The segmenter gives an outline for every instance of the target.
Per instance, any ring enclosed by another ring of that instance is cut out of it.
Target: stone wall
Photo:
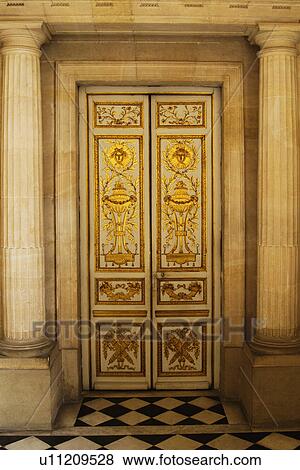
[[[256,47],[250,45],[246,38],[210,37],[198,37],[192,40],[187,37],[181,37],[177,43],[175,39],[156,37],[152,43],[147,38],[128,36],[121,38],[112,38],[100,41],[91,39],[83,41],[73,38],[55,39],[43,47],[42,68],[43,135],[44,141],[44,172],[45,218],[46,269],[46,299],[47,315],[50,320],[55,318],[55,163],[55,73],[56,61],[65,60],[126,61],[194,61],[208,62],[212,61],[229,62],[238,62],[243,64],[244,76],[245,167],[246,177],[246,311],[248,319],[255,314],[256,304],[256,214],[258,123],[258,62],[256,56]],[[235,395],[236,380],[231,380],[236,374],[236,370],[239,366],[238,357],[232,350],[232,368],[225,373],[228,392],[231,397]]]

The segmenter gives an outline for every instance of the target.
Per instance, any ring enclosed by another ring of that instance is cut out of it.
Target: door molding
[[[56,275],[57,317],[58,321],[77,322],[80,318],[80,261],[79,238],[79,155],[78,132],[78,85],[120,86],[167,85],[174,86],[222,86],[222,268],[223,274],[222,297],[222,313],[224,319],[225,337],[224,347],[240,347],[244,338],[245,290],[245,210],[244,181],[244,134],[243,111],[243,77],[242,64],[233,62],[135,62],[62,61],[57,63],[56,76]],[[80,379],[80,341],[76,336],[74,328],[63,328],[59,340],[62,356],[65,381],[65,398],[69,400],[76,399],[81,390]],[[235,328],[234,336],[229,334],[229,328]]]

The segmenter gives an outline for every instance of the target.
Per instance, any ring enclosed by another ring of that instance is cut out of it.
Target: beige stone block
[[[63,384],[64,390],[64,397],[66,402],[78,401],[80,397],[81,385],[81,381],[80,354],[78,349],[62,349],[62,358],[64,370],[64,380]]]
[[[255,428],[266,427],[273,429],[280,427],[292,427],[299,426],[300,422],[300,354],[282,355],[264,355],[252,352],[246,344],[242,355],[242,361],[240,375],[240,400],[250,425]]]
[[[237,400],[239,397],[239,370],[241,362],[241,347],[225,347],[223,346],[221,350],[221,386],[220,391],[223,398],[229,400]]]
[[[1,357],[0,362],[0,429],[21,430],[51,429],[58,411],[63,399],[61,358],[61,354],[57,347],[52,350],[49,357],[39,358],[15,358]]]

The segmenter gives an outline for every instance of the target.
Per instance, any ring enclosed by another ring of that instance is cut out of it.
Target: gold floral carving
[[[115,268],[123,270],[138,270],[143,268],[143,243],[140,243],[143,232],[142,159],[142,137],[118,136],[114,137],[97,136],[96,140],[95,171],[95,197],[96,219],[95,229],[96,243],[96,270],[105,269],[111,270]],[[100,152],[98,143],[101,138],[104,143]],[[140,266],[137,266],[137,254],[141,255],[139,261]],[[99,167],[99,161],[101,161],[101,171]],[[140,253],[137,252],[141,245]]]
[[[175,285],[170,282],[164,282],[161,287],[161,291],[163,295],[168,295],[172,299],[176,301],[190,301],[194,299],[197,295],[202,294],[203,289],[202,286],[202,282],[194,281],[188,283],[182,282],[184,283],[178,283]]]
[[[130,281],[118,280],[96,279],[96,304],[102,303],[127,303],[133,299],[134,299],[137,295],[139,299],[138,303],[143,303],[143,298],[144,280]],[[109,300],[106,302],[103,299],[106,297]]]
[[[201,271],[206,269],[206,163],[205,136],[158,136],[158,161],[157,170],[158,192],[158,254],[158,270],[163,269],[169,271]]]
[[[164,173],[162,177],[162,221],[166,229],[166,233],[163,246],[163,252],[169,267],[170,264],[177,265],[195,266],[198,254],[200,255],[197,237],[199,224],[199,210],[201,207],[201,182],[199,178],[193,174],[199,165],[201,158],[193,139],[185,138],[169,139],[166,148],[162,152],[162,162],[164,166]]]
[[[157,127],[206,127],[205,106],[205,102],[191,102],[187,103],[179,102],[173,102],[169,103],[158,103],[157,110]]]
[[[143,103],[100,103],[95,103],[94,116],[95,116],[94,123],[94,127],[98,128],[103,127],[142,127],[143,125],[142,117],[143,111]]]
[[[169,370],[179,371],[196,370],[196,361],[199,357],[200,353],[200,342],[195,332],[187,327],[170,330],[165,333],[164,344],[164,355],[168,362]]]
[[[136,368],[136,361],[138,356],[139,346],[139,337],[137,333],[132,332],[130,328],[113,327],[107,331],[103,338],[102,343],[103,355],[107,362],[107,370],[116,370],[120,371],[125,370],[134,371]]]

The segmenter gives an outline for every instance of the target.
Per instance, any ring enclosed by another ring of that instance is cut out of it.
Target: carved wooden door
[[[148,97],[143,95],[127,96],[97,96],[90,96],[89,121],[92,125],[92,158],[90,158],[90,249],[91,296],[92,318],[95,324],[96,336],[91,346],[92,360],[92,387],[98,389],[136,389],[149,388],[151,384],[151,358],[150,354],[151,318],[150,236],[149,173],[149,108]]]
[[[207,388],[211,383],[211,341],[209,340],[211,329],[211,288],[212,284],[211,233],[212,228],[211,211],[211,135],[211,96],[152,96],[152,153],[153,211],[152,215],[153,237],[153,321],[156,338],[153,342],[154,374],[154,388]]]
[[[88,95],[89,146],[89,181],[90,311],[96,334],[91,341],[92,389],[208,388],[211,383],[211,368],[212,358],[211,343],[208,339],[211,333],[212,297],[212,256],[211,237],[212,225],[211,192],[211,95],[92,95]]]

